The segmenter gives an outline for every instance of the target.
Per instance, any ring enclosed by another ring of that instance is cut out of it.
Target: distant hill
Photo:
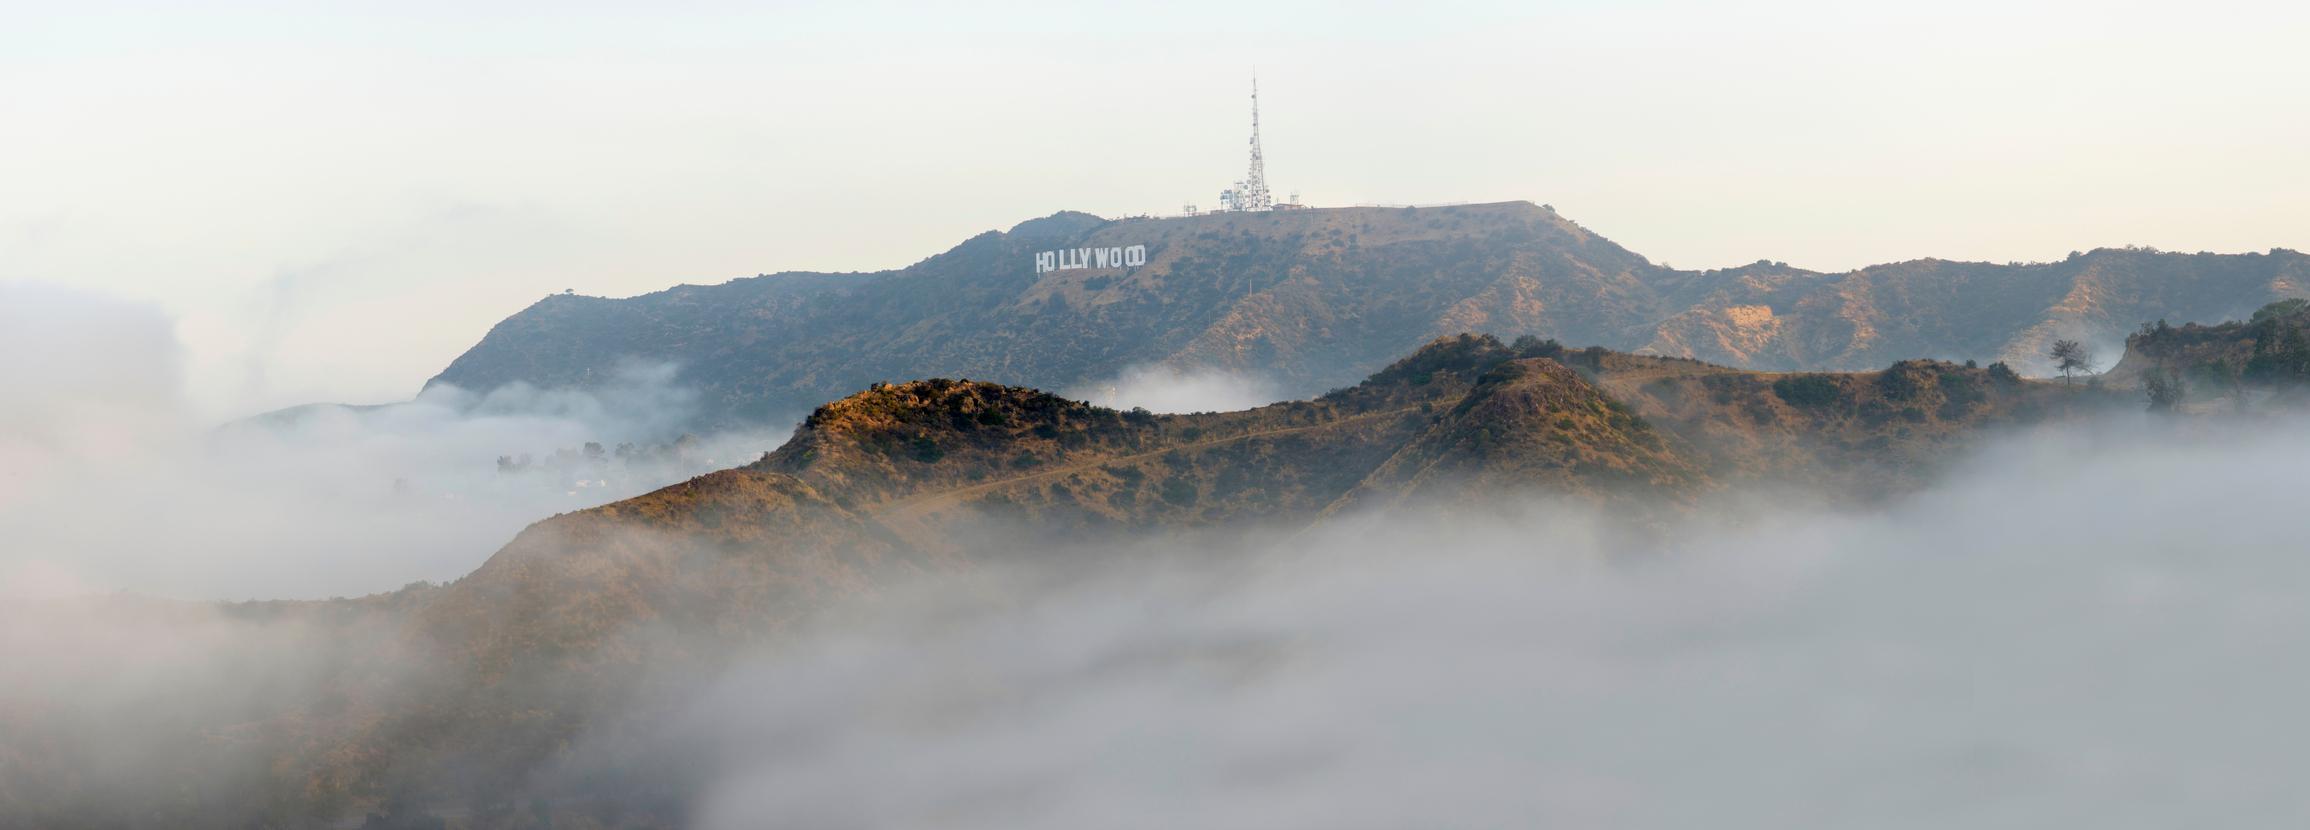
[[[2134,326],[2159,319],[2199,320],[2235,318],[2271,301],[2310,294],[2310,256],[2282,249],[2265,254],[2177,254],[2130,248],[2081,252],[2059,262],[1998,265],[1927,259],[1827,275],[1766,263],[1706,273],[1671,295],[1669,306],[1685,306],[1653,327],[1643,350],[1765,370],[1858,370],[1913,357],[2007,362],[2027,374],[2051,374],[2046,353],[2055,339],[2076,339],[2114,353]]]
[[[1923,260],[1828,275],[1769,263],[1705,272],[1665,269],[1539,205],[1515,202],[1432,208],[1350,208],[1113,220],[1068,211],[979,236],[905,269],[865,274],[788,273],[673,289],[626,299],[554,295],[507,319],[431,381],[482,390],[517,381],[547,387],[606,384],[626,361],[679,364],[682,383],[701,389],[704,426],[789,418],[870,383],[943,375],[1063,391],[1106,380],[1137,364],[1204,366],[1257,373],[1297,397],[1352,383],[1430,339],[1463,331],[1544,337],[1764,370],[1863,370],[1911,357],[2008,361],[2025,372],[2042,371],[2045,346],[2063,336],[2114,347],[2144,320],[2234,318],[2275,299],[2310,295],[2310,257],[2289,251],[2234,256],[2100,249],[2056,263],[2001,265]],[[1038,252],[1117,249],[1145,245],[1145,264],[1041,271]]]

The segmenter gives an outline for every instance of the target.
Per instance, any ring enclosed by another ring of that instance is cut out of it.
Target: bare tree
[[[2078,341],[2065,339],[2056,341],[2051,348],[2050,355],[2057,363],[2057,367],[2063,378],[2066,386],[2070,384],[2072,378],[2078,373],[2091,373],[2095,365],[2095,358],[2092,350]]]

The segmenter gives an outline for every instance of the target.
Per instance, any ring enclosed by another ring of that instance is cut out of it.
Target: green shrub
[[[1918,364],[1908,361],[1900,361],[1879,374],[1877,381],[1880,392],[1889,399],[1898,400],[1907,400],[1915,397],[1924,391],[1923,374]]]
[[[1533,335],[1526,335],[1517,338],[1509,348],[1520,358],[1548,358],[1553,359],[1561,357],[1566,348],[1554,338],[1543,340]]]
[[[1819,408],[1835,403],[1842,397],[1840,387],[1833,378],[1823,375],[1808,374],[1782,377],[1774,382],[1773,389],[1777,396],[1792,406],[1804,408]]]
[[[2257,310],[2250,318],[2250,322],[2258,323],[2270,319],[2296,315],[2310,309],[2310,300],[2299,298],[2291,298],[2270,303]]]

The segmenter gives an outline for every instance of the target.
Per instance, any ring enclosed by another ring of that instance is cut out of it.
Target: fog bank
[[[1521,515],[1400,517],[1342,523],[1275,549],[1143,558],[1055,588],[1036,573],[976,594],[938,585],[860,609],[793,647],[748,663],[698,699],[666,756],[708,759],[696,816],[705,827],[756,827],[764,818],[821,827],[1962,827],[2292,826],[2310,818],[2310,756],[2289,731],[2310,684],[2294,656],[2310,646],[2310,573],[2294,512],[2310,476],[2310,435],[2295,424],[2218,442],[2124,431],[2035,435],[1992,449],[1935,490],[1876,513],[1754,512],[1692,528],[1645,555],[1605,557],[1591,516],[1535,505]]]
[[[1158,413],[1222,412],[1249,409],[1287,399],[1275,383],[1255,375],[1208,367],[1188,369],[1164,365],[1130,367],[1110,381],[1090,384],[1068,391],[1067,395],[1096,405],[1119,409],[1142,408]]]
[[[564,710],[591,723],[563,763],[535,779],[550,810],[643,793],[698,826],[934,827],[2051,827],[2296,826],[2310,819],[2310,758],[2289,730],[2310,682],[2295,656],[2310,648],[2310,571],[2296,509],[2310,481],[2310,423],[2129,418],[2037,430],[1990,444],[1928,489],[1876,510],[1824,511],[1736,493],[1635,550],[1609,517],[1530,495],[1505,507],[1347,517],[1291,537],[1210,535],[1105,549],[1019,550],[966,576],[892,587],[874,600],[829,609],[770,648],[693,679],[676,670],[641,685],[678,691],[614,711]],[[463,573],[533,517],[621,492],[600,470],[647,470],[658,450],[557,452],[620,428],[641,437],[674,422],[686,396],[667,367],[641,366],[597,392],[436,390],[393,408],[313,410],[268,426],[212,434],[180,416],[164,316],[70,292],[44,297],[52,316],[0,317],[0,337],[24,338],[1,373],[0,595],[134,589],[192,597],[356,593]],[[302,736],[359,733],[352,713],[427,712],[430,681],[462,687],[457,665],[396,654],[419,591],[356,608],[0,602],[0,771],[0,802],[106,815],[149,803],[194,815],[249,806],[241,797],[331,762]],[[515,705],[574,706],[552,686],[509,692]],[[427,746],[385,734],[377,747]]]
[[[681,439],[680,428],[695,402],[670,365],[636,365],[592,390],[540,390],[519,385],[483,392],[434,387],[410,402],[371,407],[315,406],[213,428],[194,417],[183,396],[181,351],[170,319],[151,307],[54,286],[0,284],[0,540],[0,596],[59,596],[124,590],[187,599],[305,598],[364,594],[464,575],[531,521],[647,491],[700,473],[748,462],[785,440],[786,428]]]

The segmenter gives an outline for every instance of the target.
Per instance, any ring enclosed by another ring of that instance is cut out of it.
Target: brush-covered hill
[[[1126,548],[1131,541],[1233,532],[1289,532],[1350,514],[1409,506],[1480,509],[1486,499],[1536,492],[1591,503],[1635,523],[1653,523],[1709,496],[1758,486],[1805,492],[1830,500],[1876,497],[1912,486],[1996,424],[2057,415],[2095,399],[2086,392],[1922,360],[1867,374],[1766,376],[1690,361],[1464,335],[1439,339],[1357,384],[1314,398],[1235,412],[1165,415],[1101,408],[1033,389],[949,378],[882,384],[816,409],[788,443],[754,463],[628,500],[538,522],[466,578],[435,590],[410,614],[411,651],[455,671],[411,704],[387,708],[323,745],[321,771],[295,785],[341,793],[353,803],[411,787],[452,803],[517,788],[604,710],[745,644],[771,637],[837,601],[925,575],[959,574],[1004,558]],[[423,779],[422,770],[458,770],[453,779]]]
[[[1351,383],[1437,336],[1466,330],[1549,331],[1590,342],[1613,340],[1651,315],[1648,284],[1658,268],[1542,207],[1517,203],[1443,208],[1309,210],[1109,221],[1081,213],[1062,213],[985,234],[907,268],[871,274],[779,274],[708,286],[687,286],[622,300],[563,295],[547,298],[501,323],[432,381],[483,390],[519,380],[539,387],[582,386],[609,379],[625,361],[669,362],[682,366],[681,383],[701,389],[708,421],[784,419],[873,383],[938,376],[978,378],[1059,391],[1114,377],[1129,366],[1167,362],[1259,371],[1295,391],[1310,392]],[[1145,245],[1144,265],[1037,271],[1038,252],[1118,249]]]
[[[2137,325],[2156,319],[2229,319],[2274,300],[2310,295],[2310,256],[2282,249],[2263,254],[2177,254],[2127,247],[2076,253],[2059,262],[1995,264],[1924,259],[1829,275],[1767,263],[1702,274],[1670,292],[1666,305],[1673,311],[1651,328],[1650,339],[1632,346],[1653,353],[1688,356],[1732,366],[1780,371],[1858,369],[1914,357],[2005,362],[2029,374],[2051,374],[2045,355],[2055,339],[2072,339],[2113,348]]]
[[[571,747],[606,728],[651,733],[650,701],[681,701],[680,684],[711,676],[728,656],[777,637],[841,600],[1024,556],[1043,566],[1159,540],[1175,547],[1222,534],[1288,533],[1349,516],[1402,508],[1484,510],[1489,499],[1537,494],[1588,503],[1642,531],[1714,496],[1760,488],[1833,500],[1872,499],[1912,487],[1998,424],[2061,416],[2107,396],[1958,365],[1920,360],[1859,374],[1761,375],[1685,359],[1566,349],[1551,341],[1458,335],[1437,339],[1349,388],[1245,411],[1168,415],[1103,408],[1033,389],[974,380],[932,379],[878,385],[815,409],[786,444],[755,462],[630,499],[537,522],[462,580],[363,599],[262,608],[267,618],[304,620],[311,640],[283,645],[299,654],[332,655],[296,693],[264,712],[238,710],[182,726],[183,752],[153,753],[155,780],[230,780],[154,804],[103,798],[103,774],[54,772],[38,754],[0,755],[0,780],[58,782],[31,793],[0,788],[0,815],[79,816],[84,809],[113,809],[129,826],[197,812],[230,826],[305,826],[376,812],[385,827],[437,810],[466,812],[477,826],[519,826],[538,810],[576,822],[607,784],[567,777]],[[537,810],[516,810],[509,794],[535,793]]]
[[[2233,256],[2104,249],[2052,263],[2003,265],[1923,260],[1830,275],[1768,263],[1704,273],[1663,268],[1542,206],[1516,202],[1431,208],[1347,208],[1111,220],[1069,211],[982,235],[904,269],[866,274],[785,273],[617,299],[556,294],[503,321],[431,381],[482,390],[517,381],[551,388],[609,383],[632,361],[678,364],[681,383],[700,390],[703,425],[783,419],[870,384],[934,376],[975,378],[1044,389],[1071,391],[1149,363],[1255,372],[1302,396],[1354,382],[1431,339],[1464,331],[1543,337],[1764,370],[1862,370],[1910,357],[2003,360],[2032,373],[2055,337],[2113,345],[2143,320],[2232,318],[2275,299],[2310,295],[2310,257],[2288,251]],[[1048,251],[1104,251],[1144,245],[1145,263],[1040,271],[1035,255]]]
[[[1021,529],[1049,539],[1105,540],[1134,534],[1249,525],[1294,528],[1346,511],[1411,502],[1465,502],[1479,493],[1540,493],[1610,504],[1687,504],[1710,493],[1761,485],[1788,486],[1831,500],[1875,499],[1905,491],[1993,427],[2063,416],[2110,401],[2114,395],[2020,379],[2009,372],[1931,361],[1907,361],[1874,373],[1761,375],[1691,360],[1563,348],[1551,341],[1458,335],[1435,340],[1358,384],[1312,398],[1234,412],[1162,414],[1104,408],[1023,387],[952,378],[881,384],[816,409],[786,444],[754,463],[628,500],[539,522],[469,577],[445,589],[445,603],[426,614],[452,640],[488,643],[589,645],[501,631],[566,628],[553,615],[719,621],[708,606],[764,619],[792,611],[792,600],[855,591],[886,572],[921,573],[959,566],[1015,542]],[[701,560],[667,559],[674,548],[715,551]],[[712,603],[663,603],[717,591]]]
[[[2160,385],[2169,396],[2166,405],[2179,405],[2192,401],[2230,400],[2236,406],[2275,396],[2294,397],[2310,386],[2310,301],[2295,299],[2271,303],[2246,318],[2208,326],[2191,322],[2175,328],[2162,320],[2144,326],[2128,338],[2125,355],[2101,380],[2107,385],[2131,390]]]

